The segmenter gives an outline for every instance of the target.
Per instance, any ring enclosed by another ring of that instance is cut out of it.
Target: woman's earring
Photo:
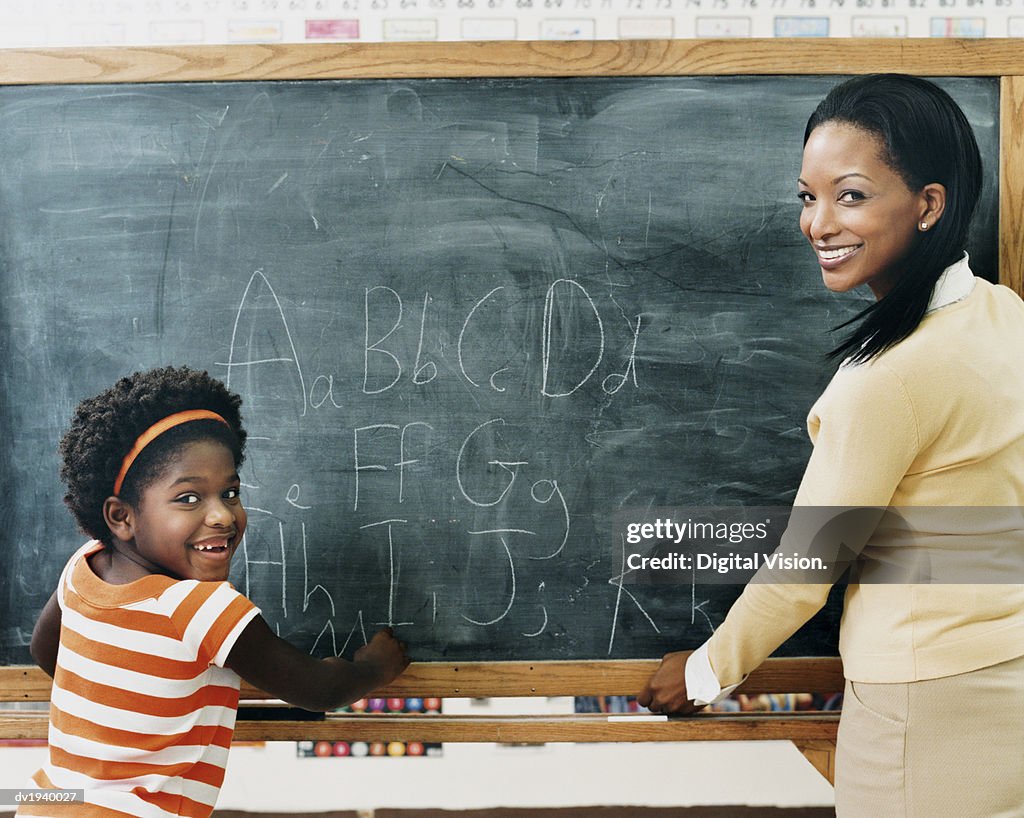
[[[929,229],[929,224],[926,222],[921,221],[920,226],[920,230],[925,231]]]

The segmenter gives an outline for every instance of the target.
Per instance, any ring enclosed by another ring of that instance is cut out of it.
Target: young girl
[[[896,74],[851,79],[831,90],[807,123],[798,192],[802,205],[800,223],[828,288],[841,293],[865,284],[877,299],[836,354],[845,360],[807,418],[814,449],[795,500],[795,506],[911,509],[921,526],[913,537],[895,538],[896,530],[877,529],[857,561],[861,575],[920,553],[975,571],[990,544],[1017,556],[1004,565],[1017,566],[1024,540],[1019,511],[1024,500],[1024,305],[1015,292],[972,275],[964,248],[981,181],[981,161],[971,128],[961,110],[945,92],[927,81]],[[839,645],[847,680],[837,746],[836,803],[838,818],[992,818],[1024,815],[1024,583],[1011,571],[977,584],[964,575],[930,584],[850,582],[846,592]],[[825,584],[749,584],[720,627],[698,651],[668,654],[639,697],[641,702],[660,712],[690,712],[726,694],[823,605],[830,588]]]
[[[349,703],[390,682],[408,665],[404,645],[383,630],[348,661],[339,658],[315,659],[274,635],[256,607],[227,582],[231,560],[247,527],[238,478],[246,439],[239,412],[241,399],[207,374],[184,368],[163,368],[125,378],[105,393],[81,403],[61,446],[67,503],[80,526],[92,539],[71,557],[32,634],[31,655],[54,680],[51,699],[48,763],[34,775],[35,787],[85,791],[85,807],[21,806],[17,815],[147,816],[209,816],[223,780],[237,709],[240,679],[302,708],[323,710]]]

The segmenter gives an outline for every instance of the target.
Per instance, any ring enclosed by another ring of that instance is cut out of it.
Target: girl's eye
[[[240,488],[232,488],[227,490],[224,494],[224,498],[228,500],[236,500],[240,498]]]
[[[184,504],[195,505],[200,501],[200,497],[195,493],[189,492],[178,497],[177,501]]]

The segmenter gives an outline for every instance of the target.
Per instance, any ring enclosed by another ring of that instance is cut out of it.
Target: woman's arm
[[[806,553],[816,534],[836,533],[834,552],[860,553],[922,446],[932,433],[922,433],[917,413],[902,378],[881,360],[872,364],[841,369],[810,413],[809,423],[814,446],[797,494],[783,544],[783,551]],[[822,607],[837,576],[828,575],[823,583],[805,582],[794,584],[773,581],[749,584],[708,642],[708,657],[722,686],[734,684],[744,678]]]
[[[61,611],[55,591],[44,606],[40,614],[33,631],[30,646],[30,652],[35,662],[52,678],[55,672],[61,625]]]
[[[352,662],[336,657],[318,659],[306,654],[272,632],[262,616],[256,616],[245,628],[231,649],[225,664],[250,684],[293,705],[314,711],[323,711],[348,704],[387,684],[400,674],[409,663],[404,644],[395,638],[389,629],[378,632],[368,644],[358,650]]]
[[[839,371],[809,417],[814,447],[796,498],[794,512],[780,550],[804,552],[818,529],[804,530],[808,522],[846,517],[839,512],[863,510],[842,544],[847,550],[860,551],[874,527],[871,509],[885,509],[921,446],[921,431],[904,383],[888,366],[878,363]],[[827,575],[825,582],[756,582],[748,584],[719,627],[706,642],[710,667],[722,688],[739,683],[824,606],[836,577]],[[669,654],[641,693],[641,702],[660,712],[692,712],[693,707],[685,684],[682,654]],[[812,513],[804,516],[801,507],[809,507]],[[805,522],[794,528],[795,521]]]

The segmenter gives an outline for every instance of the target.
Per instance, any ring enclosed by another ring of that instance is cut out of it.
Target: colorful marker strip
[[[376,741],[371,742],[359,741],[307,741],[297,742],[297,757],[304,758],[350,757],[356,758],[371,757],[388,757],[392,758],[407,757],[440,757],[443,753],[442,743],[407,742],[395,741],[390,742]]]
[[[319,741],[306,740],[297,742],[297,754],[299,758],[352,757],[437,757],[442,755],[442,743],[409,742]],[[356,714],[373,714],[394,713],[431,715],[442,712],[443,699],[433,697],[421,698],[417,697],[397,698],[364,698],[334,712]]]

